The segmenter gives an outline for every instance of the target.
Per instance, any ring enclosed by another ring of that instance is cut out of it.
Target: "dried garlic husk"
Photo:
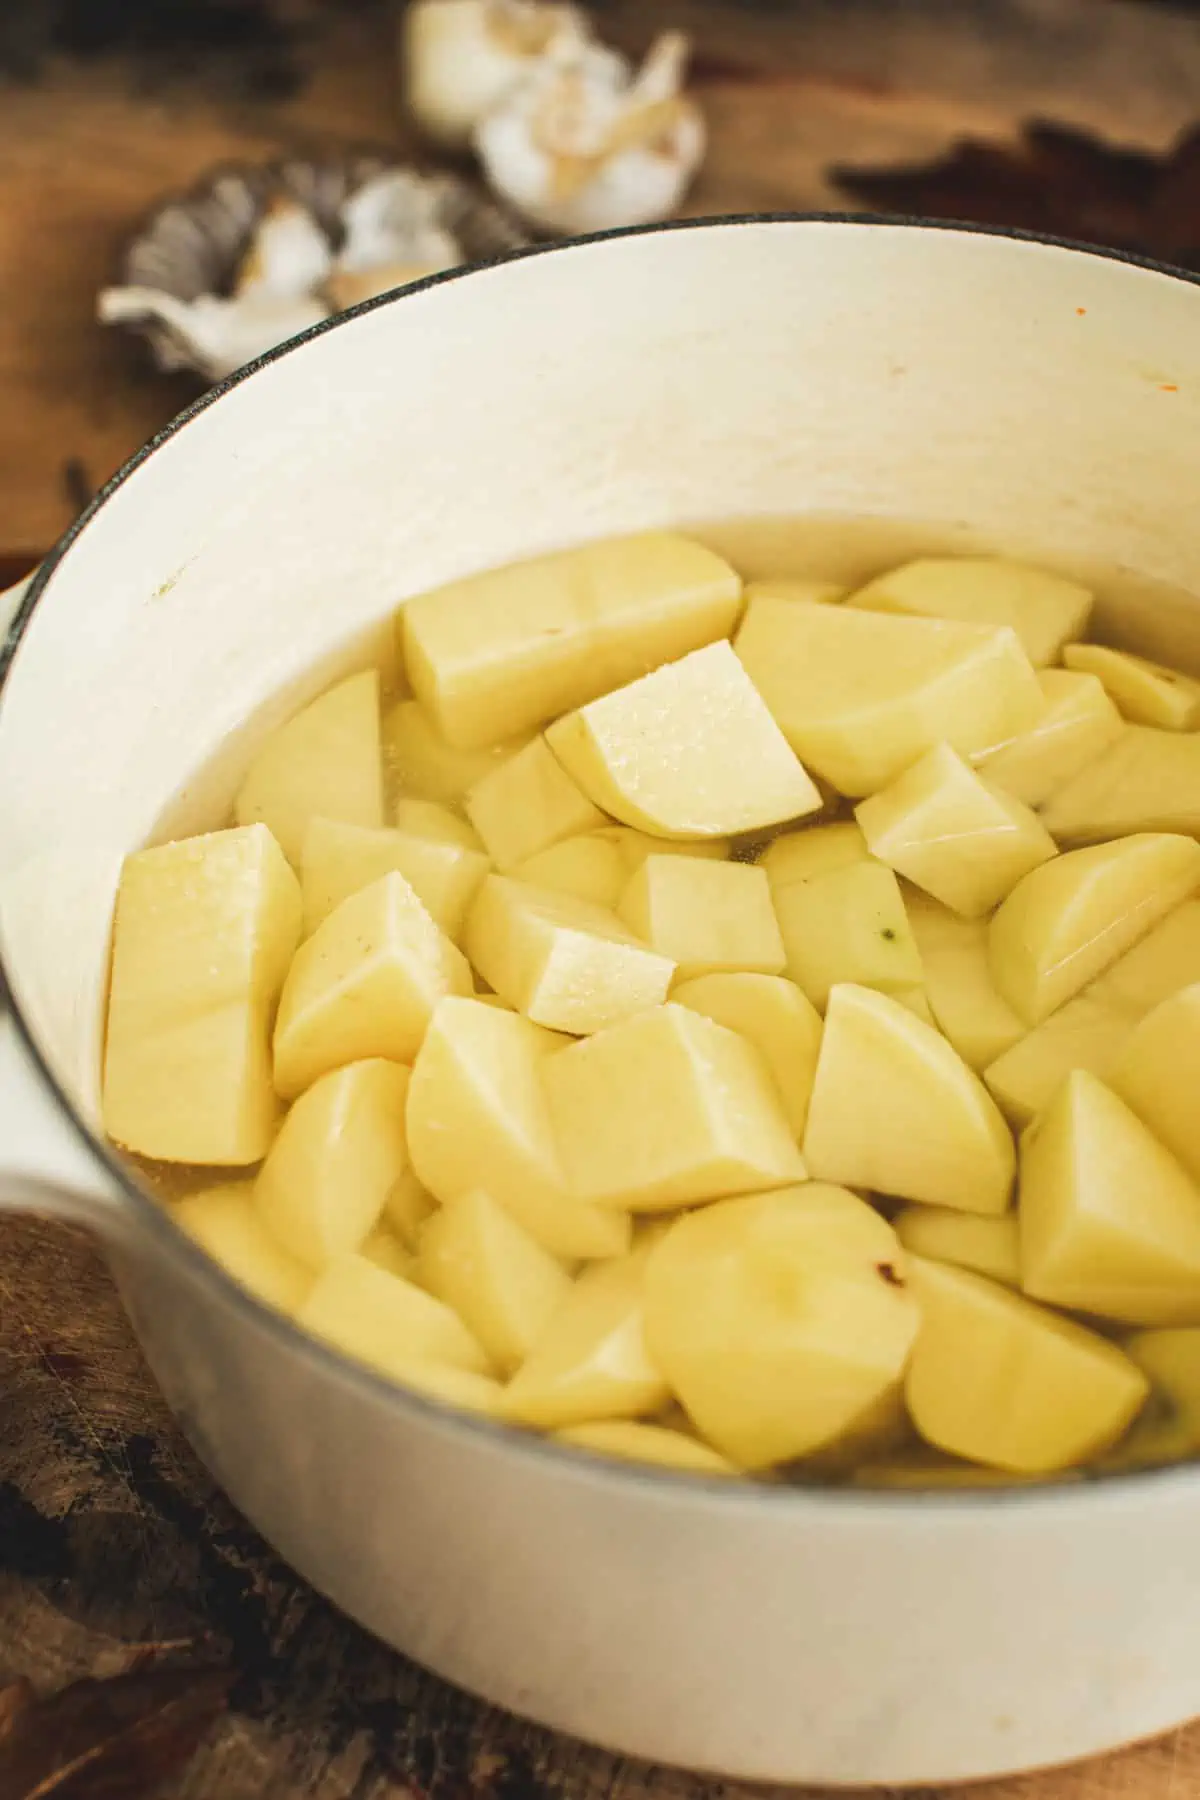
[[[335,270],[324,283],[322,290],[332,310],[338,312],[441,271],[441,267],[417,263],[397,262],[363,270]]]
[[[311,296],[289,297],[255,294],[225,299],[206,294],[187,302],[156,288],[130,287],[104,290],[98,297],[97,314],[102,323],[141,323],[152,319],[176,345],[172,356],[159,349],[161,366],[198,367],[210,380],[220,379],[282,342],[328,317],[329,307]]]
[[[447,147],[466,148],[477,123],[501,101],[541,58],[585,41],[590,34],[586,15],[575,4],[551,4],[541,0],[411,0],[403,15],[403,56],[408,107],[421,130]]]
[[[675,212],[703,156],[706,130],[698,107],[681,91],[689,45],[680,33],[666,33],[655,42],[636,75],[623,57],[596,44],[583,45],[570,55],[546,58],[476,128],[475,145],[492,188],[527,221],[547,232],[569,235],[655,221]]]
[[[445,204],[442,186],[407,169],[387,171],[368,180],[345,200],[339,212],[345,228],[344,242],[334,261],[337,271],[364,271],[398,263],[417,265],[430,272],[456,266],[465,260],[463,247],[440,220]]]
[[[285,300],[307,295],[325,278],[334,260],[328,237],[310,211],[288,194],[277,194],[272,198],[254,230],[233,284],[234,297]]]

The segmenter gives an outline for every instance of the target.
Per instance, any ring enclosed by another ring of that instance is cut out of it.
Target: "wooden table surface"
[[[176,1800],[376,1800],[411,1792],[437,1800],[739,1795],[737,1785],[709,1786],[579,1749],[489,1712],[414,1670],[341,1619],[274,1558],[220,1498],[177,1435],[140,1362],[100,1262],[86,1240],[46,1225],[0,1219],[0,1676],[26,1674],[44,1691],[83,1675],[115,1675],[136,1658],[224,1660],[234,1673],[228,1708],[185,1773],[162,1790]],[[115,9],[96,3],[93,40],[44,55],[30,4],[0,11],[0,587],[22,559],[47,548],[91,490],[196,391],[186,380],[154,374],[132,344],[92,323],[95,290],[112,276],[123,241],[157,200],[194,182],[216,163],[309,149],[404,148],[389,14],[381,4],[290,0],[247,7],[258,34],[236,53],[182,47],[162,28],[146,50],[104,40]],[[1200,113],[1200,24],[1183,12],[1086,0],[816,0],[790,7],[778,0],[610,0],[599,9],[608,35],[632,48],[665,23],[693,30],[713,150],[688,209],[694,212],[846,204],[827,174],[832,163],[922,160],[965,132],[1004,139],[1027,117],[1051,117],[1159,151]],[[1200,1728],[1069,1771],[983,1785],[979,1800],[1190,1800],[1200,1793]]]

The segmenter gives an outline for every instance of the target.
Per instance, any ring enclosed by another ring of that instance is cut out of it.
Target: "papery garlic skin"
[[[324,279],[332,264],[333,253],[327,236],[309,210],[288,195],[274,197],[256,226],[234,282],[234,296],[239,299],[288,300],[307,295]]]
[[[346,199],[340,210],[345,236],[334,263],[337,272],[362,272],[400,263],[415,265],[430,273],[459,265],[465,256],[457,239],[438,220],[444,197],[436,184],[408,170],[399,169],[372,177]]]
[[[590,31],[586,15],[576,5],[544,3],[540,0],[412,0],[402,15],[402,56],[408,109],[423,133],[449,149],[466,149],[477,122],[493,110],[541,58],[587,40]]]
[[[102,291],[97,300],[97,315],[102,323],[142,323],[150,320],[159,329],[155,337],[155,354],[160,367],[167,369],[196,366],[211,380],[219,380],[279,344],[329,317],[329,308],[318,299],[255,295],[225,299],[207,294],[186,302],[155,288],[118,288]]]

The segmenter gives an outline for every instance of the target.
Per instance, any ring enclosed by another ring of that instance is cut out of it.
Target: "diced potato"
[[[761,578],[747,583],[744,592],[745,602],[761,597],[784,600],[801,601],[818,604],[836,604],[845,599],[848,591],[845,587],[830,581],[787,576],[775,576]]]
[[[761,598],[750,604],[735,643],[737,653],[798,757],[842,794],[858,798],[878,791],[927,750],[943,740],[964,755],[976,754],[1033,726],[1045,706],[1035,673],[1012,629],[877,613],[854,608]]]
[[[266,826],[256,825],[178,841],[134,854],[125,861],[116,902],[103,1087],[103,1121],[110,1138],[130,1150],[166,1161],[235,1166],[258,1162],[270,1143],[278,1117],[269,1053],[270,1016],[301,931],[302,905],[297,881]]]
[[[722,838],[676,841],[654,836],[627,826],[607,826],[593,835],[615,846],[621,856],[625,877],[636,872],[650,855],[678,855],[720,862],[729,856],[730,840]]]
[[[987,920],[966,919],[925,895],[910,889],[904,896],[906,911],[923,967],[925,990],[935,1023],[971,1068],[982,1072],[1023,1036],[1028,1028],[998,992],[992,980],[989,961]]]
[[[385,1200],[384,1219],[387,1227],[394,1232],[406,1249],[412,1252],[417,1251],[423,1226],[436,1209],[437,1202],[420,1181],[410,1164],[394,1182]]]
[[[722,971],[746,971],[767,974],[780,974],[785,964],[784,947],[766,875],[760,868],[743,864],[651,855],[630,878],[618,902],[618,916],[661,956],[671,959],[681,979]]]
[[[412,1060],[439,1000],[449,994],[470,994],[472,985],[467,960],[440,930],[403,877],[393,872],[342,902],[297,952],[282,991],[274,1038],[275,1084],[283,1097],[294,1098],[322,1074],[350,1062],[376,1057],[399,1062]]]
[[[1200,683],[1174,670],[1123,651],[1092,644],[1072,644],[1064,651],[1064,662],[1070,670],[1097,675],[1120,713],[1134,724],[1174,731],[1190,731],[1200,725]]]
[[[370,1232],[357,1249],[359,1255],[394,1275],[411,1280],[414,1275],[416,1260],[413,1254],[390,1228],[381,1224]]]
[[[393,1373],[398,1382],[426,1398],[463,1411],[498,1420],[504,1416],[505,1390],[501,1383],[491,1377],[443,1363],[420,1360],[384,1372]]]
[[[646,1348],[644,1326],[645,1255],[637,1254],[601,1263],[579,1276],[553,1314],[505,1393],[505,1415],[515,1422],[550,1429],[608,1419],[631,1419],[660,1411],[669,1399],[668,1387]]]
[[[455,845],[478,852],[484,851],[483,842],[469,821],[451,810],[448,805],[427,799],[401,795],[394,808],[394,824],[397,829],[428,840]]]
[[[651,1356],[704,1438],[740,1467],[757,1470],[823,1450],[848,1433],[899,1383],[917,1330],[919,1313],[904,1283],[904,1254],[888,1223],[862,1200],[840,1188],[814,1183],[759,1196],[731,1199],[678,1220],[649,1257],[645,1289],[645,1331]]]
[[[531,740],[527,732],[480,749],[456,749],[443,740],[418,701],[405,699],[393,706],[384,718],[382,729],[384,753],[390,771],[405,795],[450,806],[460,803],[465,793],[495,767],[509,760]]]
[[[392,871],[402,875],[436,923],[452,939],[460,934],[468,907],[491,864],[485,853],[453,841],[431,837],[409,829],[369,828],[319,818],[312,820],[305,837],[300,868],[305,910],[305,932],[310,935],[342,901]]]
[[[585,1200],[614,1208],[652,1212],[804,1179],[804,1168],[771,1076],[758,1053],[738,1035],[682,1007],[668,1004],[636,1015],[545,1060],[542,1073],[553,1125],[571,1190]]]
[[[851,820],[820,826],[812,826],[778,836],[766,849],[760,863],[774,891],[798,881],[805,881],[871,860],[866,840],[859,826]]]
[[[1010,1131],[983,1085],[943,1037],[896,1001],[864,987],[840,984],[831,991],[803,1147],[812,1178],[969,1212],[1000,1215],[1007,1207],[1016,1164]]]
[[[849,605],[889,612],[1013,627],[1035,668],[1056,662],[1065,645],[1084,632],[1094,599],[1087,587],[1020,562],[988,557],[920,559],[881,575],[851,596]]]
[[[250,765],[234,804],[237,824],[266,823],[291,862],[298,866],[309,821],[319,816],[369,828],[384,825],[382,757],[378,671],[372,670],[352,676],[325,692],[267,738]]]
[[[671,532],[646,532],[634,536],[604,540],[466,578],[406,603],[401,618],[405,662],[414,691],[448,743],[466,748],[481,747],[536,726],[730,632],[739,610],[741,582],[727,563],[700,544]]]
[[[1016,1289],[1020,1284],[1018,1221],[1013,1211],[996,1218],[927,1205],[912,1205],[902,1208],[891,1222],[904,1248],[926,1258],[966,1268]]]
[[[831,988],[839,982],[853,982],[898,995],[923,984],[923,969],[895,873],[882,864],[870,859],[774,890],[775,909],[787,957],[786,970],[820,1012],[826,1008]]]
[[[565,1040],[527,1020],[474,999],[450,999],[438,1007],[414,1064],[407,1113],[409,1152],[417,1177],[440,1202],[448,1203],[477,1188],[484,1187],[552,1255],[569,1258],[617,1256],[629,1248],[631,1224],[623,1215],[585,1203],[570,1190],[556,1147],[542,1081],[543,1069]]]
[[[1178,733],[1139,727],[1126,727],[1110,746],[1051,796],[1043,811],[1043,822],[1059,841],[1078,844],[1149,831],[1178,832],[1200,838],[1200,733]]]
[[[752,973],[714,973],[676,984],[671,996],[672,1002],[697,1012],[740,1034],[760,1052],[776,1083],[790,1127],[798,1139],[803,1136],[821,1037],[821,1019],[815,1008],[794,983],[782,977]]]
[[[601,827],[606,820],[548,748],[546,737],[538,737],[512,758],[493,769],[469,790],[465,799],[466,812],[498,869],[507,873],[520,863],[563,839]]]
[[[1031,810],[1002,789],[983,781],[953,749],[941,744],[929,751],[887,787],[858,805],[854,812],[871,854],[965,918],[979,918],[991,911],[1025,875],[1057,854],[1055,842]]]
[[[483,1375],[491,1372],[485,1351],[452,1309],[411,1282],[394,1275],[360,1255],[346,1254],[333,1261],[321,1274],[296,1314],[297,1322],[345,1354],[398,1381],[422,1385],[410,1372],[431,1363]]]
[[[592,1033],[644,1008],[664,1002],[675,972],[675,962],[639,941],[613,913],[569,896],[493,875],[486,880],[472,908],[466,928],[465,949],[476,970],[511,1006],[538,1024],[577,1035]],[[723,871],[733,865],[697,865]]]
[[[1124,1349],[1152,1383],[1151,1397],[1126,1438],[1103,1460],[1102,1467],[1109,1471],[1144,1468],[1181,1461],[1200,1453],[1200,1328],[1177,1327],[1146,1330],[1132,1335],[1125,1341]]]
[[[231,1275],[258,1298],[287,1313],[293,1313],[305,1297],[313,1281],[310,1271],[276,1242],[259,1217],[252,1203],[253,1184],[245,1180],[219,1185],[190,1195],[168,1208],[176,1223]]]
[[[1021,1140],[1020,1218],[1022,1286],[1033,1297],[1076,1310],[1136,1325],[1200,1325],[1200,1190],[1118,1096],[1082,1069],[1069,1077],[1045,1113],[1028,1128]]]
[[[969,1271],[910,1256],[909,1279],[920,1307],[921,1324],[907,1373],[905,1396],[918,1431],[935,1447],[968,1460],[1020,1474],[1045,1474],[1079,1465],[1116,1442],[1136,1416],[1150,1388],[1144,1374],[1116,1345],[1022,1296]]]
[[[527,884],[561,892],[612,911],[627,879],[626,859],[619,846],[601,831],[565,839],[519,864],[513,872],[517,879]]]
[[[1196,1182],[1200,1182],[1200,1107],[1197,1103],[1197,1073],[1200,1069],[1200,984],[1193,983],[1160,1003],[1132,1028],[1112,1069],[1111,1086]]]
[[[623,1420],[603,1420],[563,1428],[555,1434],[560,1442],[623,1462],[650,1465],[675,1471],[713,1476],[732,1476],[737,1472],[732,1464],[697,1438],[683,1431],[652,1424]]]
[[[1200,843],[1174,834],[1144,834],[1062,855],[1023,878],[993,916],[989,934],[989,957],[993,980],[1007,1002],[1032,1025],[1045,1019],[1109,966],[1200,885]]]
[[[978,757],[977,766],[985,779],[1030,807],[1041,807],[1065,784],[1073,779],[1120,735],[1122,727],[1119,713],[1096,676],[1063,669],[1041,669],[1037,678],[1046,704],[1042,716],[1030,729]]]
[[[784,738],[730,645],[724,641],[712,644],[606,695],[549,726],[545,738],[559,761],[598,806],[630,826],[668,838],[704,838],[750,831],[819,810],[820,795]]]
[[[1074,1478],[1069,1474],[1030,1474],[985,1467],[944,1456],[926,1447],[902,1455],[893,1455],[867,1462],[854,1473],[850,1485],[859,1490],[902,1490],[947,1492],[1043,1485],[1052,1480],[1059,1484]]]
[[[920,1020],[931,1028],[937,1029],[937,1023],[923,987],[908,987],[896,990],[892,997]]]
[[[338,1256],[357,1249],[380,1220],[390,1190],[408,1165],[403,1118],[410,1071],[397,1063],[374,1059],[344,1066],[322,1076],[295,1101],[266,1157],[255,1186],[255,1206],[273,1236],[306,1266],[318,1272]]]
[[[421,1284],[459,1314],[502,1374],[509,1375],[525,1361],[556,1310],[571,1291],[571,1279],[563,1266],[484,1190],[477,1189],[452,1201],[430,1220],[422,1236],[418,1265]]]

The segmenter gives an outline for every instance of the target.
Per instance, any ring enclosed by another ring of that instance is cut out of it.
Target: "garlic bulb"
[[[445,265],[434,266],[411,262],[398,262],[390,264],[383,264],[362,270],[335,270],[325,281],[322,291],[332,310],[340,311],[440,272]]]
[[[104,290],[98,297],[97,314],[102,323],[151,323],[157,360],[162,368],[198,367],[211,380],[221,379],[249,361],[328,316],[328,307],[312,297],[254,294],[226,299],[204,294],[189,302],[158,289],[129,287]]]
[[[432,272],[456,266],[464,260],[463,247],[441,221],[446,199],[438,180],[425,178],[409,170],[396,169],[371,178],[349,196],[340,209],[345,236],[335,260],[336,272],[360,272],[396,264],[411,264]]]
[[[636,74],[621,55],[591,43],[541,59],[517,88],[479,123],[473,139],[491,187],[526,220],[547,232],[569,235],[658,220],[675,212],[704,153],[705,129],[699,109],[682,91],[688,46],[682,34],[666,33],[656,41]]]
[[[324,278],[333,261],[330,242],[311,212],[288,194],[278,194],[271,200],[256,227],[234,281],[234,294],[239,298],[290,299],[307,294]]]
[[[422,130],[448,148],[466,148],[475,127],[545,55],[584,42],[589,34],[586,16],[575,4],[551,4],[544,0],[411,0],[403,15],[403,54],[408,108]]]

